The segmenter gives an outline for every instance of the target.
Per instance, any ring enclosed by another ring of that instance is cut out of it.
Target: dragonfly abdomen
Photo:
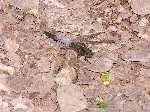
[[[61,36],[56,36],[56,35],[46,31],[44,31],[44,34],[48,37],[52,39],[56,42],[64,44],[66,46],[70,46],[72,42],[72,40],[68,38]]]

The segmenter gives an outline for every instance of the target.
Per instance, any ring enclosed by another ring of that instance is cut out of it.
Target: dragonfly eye
[[[91,58],[93,55],[93,54],[92,50],[88,49],[87,50],[85,55],[87,58]]]

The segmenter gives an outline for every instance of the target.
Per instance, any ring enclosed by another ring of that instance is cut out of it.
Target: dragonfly
[[[54,41],[58,43],[60,43],[72,49],[76,52],[77,52],[78,56],[84,56],[84,60],[87,61],[88,58],[92,58],[92,57],[94,53],[93,54],[92,49],[89,48],[84,42],[78,41],[71,39],[68,38],[63,36],[58,36],[55,34],[49,31],[44,31],[44,33],[47,37],[52,39]],[[109,43],[114,43],[114,41],[112,40],[103,40],[100,42],[97,43],[106,43],[104,42]],[[94,37],[99,34],[94,34],[96,35],[89,35]]]

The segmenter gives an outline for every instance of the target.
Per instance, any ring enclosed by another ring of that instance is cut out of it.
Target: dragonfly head
[[[72,42],[71,47],[81,56],[85,56],[85,58],[91,58],[93,54],[92,50],[87,47],[84,43],[78,42]]]

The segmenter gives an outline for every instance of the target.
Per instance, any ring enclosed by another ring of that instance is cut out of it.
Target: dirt
[[[150,112],[150,4],[149,0],[121,0],[31,0],[0,0],[0,112]],[[85,43],[92,51],[94,55],[86,60],[84,56],[80,56],[76,51],[71,48],[49,38],[42,32],[49,31],[63,38],[67,38],[73,41]],[[102,78],[102,73],[106,73],[110,79],[105,84]],[[106,106],[97,106],[97,101],[103,101]]]

